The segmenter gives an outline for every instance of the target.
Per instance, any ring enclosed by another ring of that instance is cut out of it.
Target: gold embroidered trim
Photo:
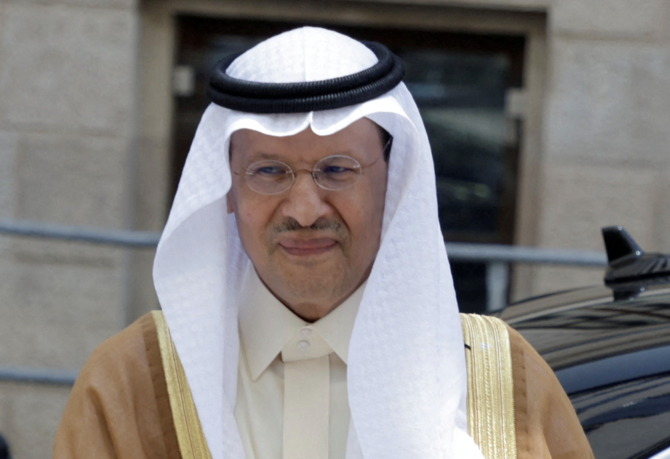
[[[184,370],[171,338],[169,329],[161,311],[152,311],[152,315],[155,322],[166,380],[172,414],[180,451],[183,459],[211,459],[211,457],[187,380]]]
[[[505,323],[496,318],[471,314],[460,314],[466,348],[465,352],[468,377],[468,395],[467,400],[469,433],[482,451],[485,459],[516,459],[517,453],[514,411],[514,400],[511,350],[508,332]]]

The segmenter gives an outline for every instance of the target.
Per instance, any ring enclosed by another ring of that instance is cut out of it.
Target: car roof
[[[570,398],[596,456],[605,459],[670,459],[670,435],[667,428],[670,422],[670,257],[662,254],[645,254],[621,227],[611,227],[603,230],[608,251],[609,264],[603,285],[566,291],[525,300],[507,308],[499,315],[523,335],[552,367]]]
[[[634,296],[617,300],[612,290],[605,287],[594,287],[565,292],[558,295],[540,297],[509,307],[500,316],[525,337],[557,373],[568,393],[586,389],[590,386],[607,384],[607,379],[621,380],[626,377],[620,371],[628,371],[630,378],[670,371],[670,284],[654,285]],[[615,375],[608,375],[602,371],[605,367],[622,369]],[[580,376],[570,385],[571,373]]]
[[[601,286],[569,291],[524,301],[505,310],[502,316],[527,339],[550,365],[569,396],[596,456],[605,459],[670,459],[670,453],[661,453],[670,443],[667,426],[670,421],[670,284],[659,284],[644,288],[636,294],[618,299],[613,289]]]

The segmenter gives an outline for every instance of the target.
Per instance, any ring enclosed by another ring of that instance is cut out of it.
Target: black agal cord
[[[226,69],[241,53],[234,54],[227,56],[217,63],[206,89],[207,98],[218,105],[238,111],[261,114],[282,113],[295,113],[324,110],[339,108],[364,102],[378,97],[392,89],[401,81],[404,75],[404,66],[401,60],[382,44],[371,42],[362,42],[378,57],[378,62],[370,68],[351,75],[327,80],[291,83],[261,83],[237,79],[226,75]]]

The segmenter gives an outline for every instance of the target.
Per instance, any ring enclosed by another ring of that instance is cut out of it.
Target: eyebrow
[[[262,160],[274,160],[284,162],[289,160],[283,156],[279,154],[260,151],[248,155],[244,162],[251,163]],[[361,161],[360,154],[354,154],[358,152],[349,150],[345,150],[332,153],[328,154],[320,158],[316,159],[315,163],[326,157],[331,156],[347,156],[357,160],[357,161]]]
[[[280,160],[282,159],[280,155],[273,153],[261,152],[257,152],[247,156],[249,159],[254,161],[259,160]]]

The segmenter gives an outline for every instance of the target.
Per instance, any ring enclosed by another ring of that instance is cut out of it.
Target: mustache
[[[294,219],[290,217],[276,226],[275,226],[273,230],[276,235],[285,232],[305,230],[311,231],[322,230],[331,230],[337,233],[339,233],[342,227],[340,222],[333,220],[320,219],[309,226],[304,226],[302,225]]]

